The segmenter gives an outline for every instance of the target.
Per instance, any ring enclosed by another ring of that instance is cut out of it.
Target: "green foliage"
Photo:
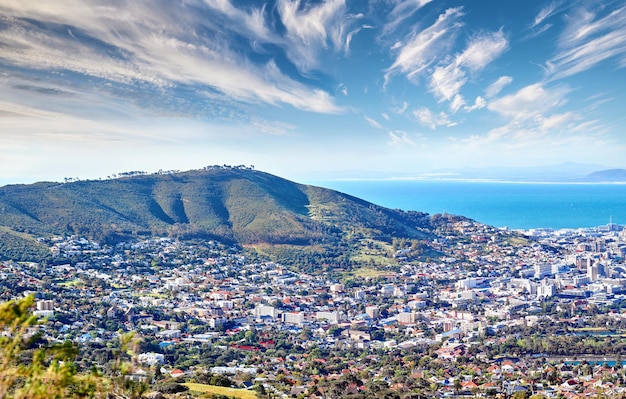
[[[0,259],[3,259],[19,261],[42,260],[50,257],[50,253],[47,247],[39,243],[33,238],[26,234],[17,232],[0,230]]]
[[[208,381],[209,386],[210,385],[226,387],[230,387],[234,384],[233,383],[231,379],[225,376],[217,374],[213,375],[212,375]]]
[[[33,295],[20,300],[7,302],[0,305],[0,330],[6,331],[0,338],[0,398],[29,398],[33,399],[42,398],[73,398],[94,397],[96,392],[94,379],[87,376],[77,376],[73,363],[77,350],[68,342],[61,344],[38,347],[32,351],[27,349],[32,342],[37,339],[39,335],[31,333],[39,326],[37,319],[30,310],[34,302]]]
[[[165,382],[163,383],[157,384],[153,386],[153,390],[166,394],[172,394],[189,391],[189,387],[175,382]]]

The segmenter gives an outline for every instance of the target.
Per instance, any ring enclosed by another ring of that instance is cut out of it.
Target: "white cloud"
[[[492,111],[502,116],[507,121],[502,125],[491,129],[484,135],[475,134],[462,140],[460,145],[480,151],[490,152],[495,150],[499,147],[508,151],[520,151],[517,155],[535,150],[539,153],[548,153],[548,150],[561,152],[568,146],[574,148],[574,144],[587,140],[592,134],[600,134],[602,127],[597,124],[586,122],[581,114],[571,110],[562,112],[561,108],[568,103],[568,95],[571,91],[565,86],[548,87],[541,83],[536,83],[525,87],[512,94],[491,100],[487,106]],[[485,101],[478,96],[475,104],[485,106]]]
[[[394,131],[396,132],[389,131],[388,133],[389,141],[390,145],[395,147],[414,146],[415,144],[414,140],[412,140],[406,132],[402,131]]]
[[[401,106],[392,109],[392,113],[393,112],[397,114],[402,114],[408,109],[409,105],[409,103],[405,101],[404,101]]]
[[[456,32],[462,25],[458,20],[463,14],[461,7],[447,9],[442,15],[441,13],[435,23],[419,32],[415,32],[407,38],[404,43],[399,42],[391,48],[394,50],[399,50],[396,58],[392,65],[387,69],[385,76],[386,82],[392,74],[398,72],[404,73],[410,78],[415,76],[437,61],[441,54],[445,54],[452,45]]]
[[[283,74],[273,62],[257,65],[249,61],[239,52],[233,51],[225,38],[220,37],[220,28],[212,25],[211,20],[185,9],[186,5],[177,3],[138,1],[124,4],[115,10],[89,1],[77,3],[67,0],[60,0],[53,3],[37,4],[30,2],[7,1],[0,5],[0,13],[11,19],[8,28],[0,30],[0,42],[6,49],[0,56],[5,64],[36,70],[66,70],[123,84],[147,83],[156,87],[169,88],[180,84],[203,85],[216,89],[237,101],[276,104],[288,104],[300,109],[317,112],[340,112],[328,93],[308,87]],[[237,10],[227,1],[210,1],[211,7],[217,7],[232,18],[243,21],[249,31],[266,40],[275,40],[262,21],[263,9],[244,12]],[[56,24],[72,27],[72,35],[60,33],[49,27]],[[216,32],[214,37],[196,33],[204,30]],[[299,32],[305,37],[311,31],[304,29]],[[304,17],[312,25],[315,18]]]
[[[431,76],[429,87],[429,89],[439,101],[451,100],[455,97],[467,80],[465,73],[458,67],[456,63],[452,63],[446,66],[437,66]]]
[[[617,63],[620,68],[626,67],[624,60],[626,56],[626,6],[610,11],[607,15],[599,16],[599,12],[590,11],[581,7],[567,19],[567,25],[558,41],[558,53],[545,65],[549,76],[553,79],[561,79],[588,70],[602,62],[613,58],[617,58]]]
[[[387,14],[387,22],[383,29],[383,34],[386,35],[394,32],[402,23],[413,15],[424,6],[433,0],[393,0],[393,9]]]
[[[440,126],[444,126],[451,127],[456,125],[456,123],[450,120],[449,116],[445,113],[441,112],[437,114],[427,108],[423,107],[418,109],[413,112],[413,114],[418,120],[422,124],[429,127],[433,130]]]
[[[336,90],[336,91],[340,93],[344,96],[348,96],[349,93],[348,92],[347,86],[345,84],[341,83],[342,84],[339,84]]]
[[[268,121],[257,118],[255,118],[251,121],[251,125],[261,130],[261,132],[266,133],[271,135],[282,136],[288,134],[296,128],[294,125],[278,121]]]
[[[549,131],[562,128],[574,120],[579,118],[578,116],[572,112],[566,112],[564,113],[556,114],[546,117],[539,117],[537,120],[540,129],[544,131]]]
[[[372,118],[365,116],[365,119],[369,125],[377,129],[386,130],[381,124]]]
[[[305,71],[317,66],[319,62],[319,50],[327,48],[330,43],[337,50],[347,51],[352,37],[358,30],[349,31],[350,26],[362,16],[358,15],[348,15],[345,0],[331,0],[315,5],[310,4],[302,5],[301,0],[278,0],[276,7],[286,31],[286,39],[289,43],[286,49],[291,60]]]
[[[560,5],[559,2],[552,2],[541,9],[535,18],[532,24],[531,23],[531,28],[537,27],[541,24],[547,19],[552,16]]]
[[[480,97],[482,96],[477,96],[473,105],[463,107],[463,109],[467,112],[471,112],[480,109],[484,108],[487,104],[487,103],[484,98]]]
[[[485,94],[487,98],[493,97],[500,93],[502,89],[512,83],[513,79],[509,76],[500,76],[497,80],[487,87]]]
[[[204,0],[205,4],[229,17],[233,23],[229,28],[239,30],[244,33],[255,38],[255,40],[261,40],[267,42],[277,43],[283,41],[267,27],[266,21],[264,16],[266,5],[264,4],[259,8],[251,8],[247,11],[240,10],[232,4],[230,0]]]
[[[571,92],[566,86],[560,86],[550,89],[546,89],[542,84],[538,83],[524,87],[516,93],[492,100],[488,105],[488,109],[507,117],[518,120],[533,118],[544,114],[562,106],[567,102],[567,94]]]
[[[472,38],[466,48],[462,53],[456,55],[452,61],[446,64],[437,66],[432,73],[430,78],[429,89],[439,101],[454,101],[451,105],[451,109],[454,113],[463,105],[460,101],[458,96],[461,89],[466,83],[468,79],[466,71],[471,73],[475,73],[483,69],[490,63],[502,54],[508,47],[508,42],[502,31],[490,33],[485,33]]]
[[[462,107],[466,104],[465,99],[460,94],[456,94],[450,104],[450,108],[451,112],[455,113]]]
[[[471,71],[477,71],[481,70],[507,50],[508,46],[508,41],[504,35],[503,30],[495,32],[482,34],[475,37],[471,40],[464,52],[457,57],[456,63],[465,67]]]
[[[589,133],[573,134],[568,127],[567,132],[548,134],[526,126],[508,126],[490,131],[488,135],[474,135],[449,143],[444,149],[447,156],[462,164],[478,165],[484,162],[483,166],[511,165],[528,166],[531,159],[530,165],[552,165],[564,162],[569,162],[573,159],[585,159],[589,162],[605,163],[607,159],[618,158],[626,150],[623,143],[617,142],[609,137]]]

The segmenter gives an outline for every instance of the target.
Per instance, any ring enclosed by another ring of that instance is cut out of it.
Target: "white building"
[[[143,353],[138,355],[138,359],[140,363],[150,365],[148,366],[153,366],[157,364],[163,364],[165,360],[164,355],[159,353],[149,352],[147,353]]]
[[[269,306],[261,304],[257,306],[256,306],[254,310],[254,315],[257,319],[263,316],[268,316],[273,318],[277,318],[279,314],[278,310],[272,306]]]
[[[553,273],[552,265],[548,263],[538,263],[534,265],[534,276],[536,279],[540,279],[544,277],[552,275]]]
[[[556,288],[554,284],[550,284],[542,283],[543,284],[537,286],[537,299],[541,299],[550,297],[554,296],[556,292]]]
[[[331,324],[336,324],[341,320],[339,312],[335,311],[318,311],[316,314],[316,319],[319,321],[325,320],[329,322]]]
[[[287,312],[282,314],[283,320],[284,323],[289,324],[302,325],[304,322],[304,313],[302,312]]]

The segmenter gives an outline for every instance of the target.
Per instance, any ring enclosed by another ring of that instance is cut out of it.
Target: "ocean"
[[[465,216],[488,225],[513,229],[551,228],[555,229],[596,227],[610,223],[626,224],[626,184],[529,183],[507,182],[442,181],[406,180],[323,180],[309,183],[337,190],[385,207],[426,212],[430,214],[447,213]]]

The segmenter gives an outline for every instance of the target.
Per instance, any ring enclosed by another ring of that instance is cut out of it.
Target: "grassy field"
[[[69,280],[56,282],[57,285],[65,287],[74,287],[79,285],[83,283],[84,282],[80,279],[71,279],[73,280]]]
[[[366,267],[361,267],[350,272],[346,272],[342,273],[344,279],[357,278],[375,278],[388,273],[389,272]]]
[[[529,240],[526,239],[521,237],[512,237],[508,239],[508,241],[512,246],[527,245],[529,244]]]
[[[203,393],[208,393],[217,394],[235,397],[243,399],[256,399],[257,397],[256,392],[249,390],[232,388],[209,385],[204,384],[192,383],[184,383],[185,386],[189,387],[190,391],[198,392]]]

